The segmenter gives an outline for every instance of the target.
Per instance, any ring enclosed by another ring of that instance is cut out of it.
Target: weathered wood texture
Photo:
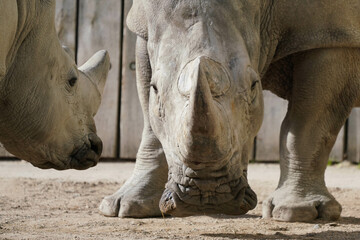
[[[0,142],[0,157],[13,157],[13,155],[8,152],[7,152],[3,146],[3,144],[2,146]]]
[[[279,152],[279,143],[281,123],[285,117],[287,110],[287,101],[280,98],[268,91],[264,91],[264,120],[261,128],[258,134],[256,142],[256,161],[278,161],[280,157]],[[330,154],[330,160],[335,161],[343,161],[344,143],[344,126],[338,135],[338,136],[332,151]]]
[[[117,138],[118,126],[119,92],[120,60],[121,33],[122,25],[121,19],[122,9],[121,1],[115,0],[94,0],[90,1],[84,0],[80,0],[79,5],[78,28],[78,38],[77,57],[78,63],[82,64],[98,50],[105,49],[109,51],[112,67],[108,76],[100,108],[95,118],[98,133],[104,144],[102,157],[111,158],[117,157],[118,142]]]
[[[348,127],[347,146],[347,159],[352,162],[360,162],[360,108],[354,108],[349,118],[348,123]]]
[[[136,35],[133,33],[124,24],[123,37],[122,76],[121,97],[121,106],[120,129],[120,158],[135,158],[141,139],[141,135],[143,127],[143,118],[139,100],[137,92],[135,74],[135,55]],[[124,9],[124,19],[126,19],[127,14],[132,4],[132,0],[125,0]]]
[[[58,36],[62,44],[66,46],[71,49],[75,54],[76,50],[76,30],[77,6],[77,2],[73,0],[56,0],[56,6],[55,25]]]
[[[336,141],[330,154],[329,159],[331,161],[339,162],[344,160],[344,141],[345,141],[344,137],[345,130],[343,126],[337,137]]]
[[[256,140],[256,160],[261,161],[279,161],[279,140],[281,124],[286,114],[288,102],[280,98],[273,94],[269,91],[263,91],[264,99],[264,118],[262,126],[258,133]]]

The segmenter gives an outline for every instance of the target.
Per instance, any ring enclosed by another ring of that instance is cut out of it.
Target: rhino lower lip
[[[80,148],[76,149],[76,150],[70,157],[69,168],[75,168],[73,169],[83,170],[92,167],[96,165],[100,156],[96,153],[96,149],[92,149],[91,147],[86,144],[83,144]]]
[[[94,166],[97,165],[97,160],[88,159],[80,161],[76,159],[72,158],[70,162],[70,168],[71,168],[79,170],[83,170]]]
[[[65,165],[60,166],[50,162],[47,162],[43,164],[35,165],[35,166],[42,169],[48,169],[52,168],[58,170],[63,170],[68,169],[65,166]]]

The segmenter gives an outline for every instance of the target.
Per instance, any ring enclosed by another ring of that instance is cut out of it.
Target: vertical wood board
[[[121,106],[120,129],[120,157],[125,159],[130,158],[136,158],[136,154],[141,141],[141,137],[143,126],[143,116],[137,92],[136,84],[135,55],[136,35],[130,31],[124,22],[123,42],[122,75],[121,98]],[[125,0],[124,13],[124,19],[126,19],[127,14],[130,9],[132,4],[132,0]]]
[[[356,162],[356,163],[360,162],[360,108],[354,108],[351,113],[348,122],[348,127],[347,152],[347,159],[352,162]]]
[[[118,121],[119,83],[120,69],[119,69],[121,38],[121,20],[122,8],[121,1],[115,0],[91,0],[93,1],[80,0],[79,5],[78,28],[78,42],[77,57],[79,65],[85,63],[93,54],[99,50],[104,49],[108,51],[110,55],[111,64],[112,68],[109,72],[107,81],[105,87],[100,108],[95,118],[98,134],[103,141],[103,152],[102,157],[112,158],[116,157],[118,144],[117,143]]]
[[[56,0],[56,4],[55,23],[56,30],[61,43],[61,44],[66,46],[72,50],[75,54],[76,48],[76,12],[76,1],[72,0]]]
[[[13,155],[7,151],[6,150],[0,142],[0,157],[14,157],[14,155]]]
[[[279,149],[280,135],[280,131],[282,122],[285,117],[287,110],[287,101],[280,98],[273,94],[269,91],[264,91],[264,120],[261,128],[257,136],[256,147],[256,160],[261,161],[278,161],[280,158]],[[344,126],[338,134],[337,139],[329,157],[333,161],[343,161],[344,137]]]
[[[333,161],[338,162],[342,161],[344,156],[344,128],[343,126],[338,135],[335,143],[329,157],[329,160]]]
[[[264,119],[261,127],[258,133],[256,140],[256,161],[278,161],[280,157],[279,156],[279,144],[280,132],[281,124],[286,114],[288,102],[285,100],[278,97],[269,91],[265,90],[263,91],[264,99]]]

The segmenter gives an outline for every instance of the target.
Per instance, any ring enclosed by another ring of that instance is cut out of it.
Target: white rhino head
[[[147,66],[151,66],[151,77],[136,80],[140,83],[139,92],[146,96],[141,98],[148,99],[143,107],[151,129],[161,144],[169,166],[168,181],[159,204],[161,212],[177,216],[183,216],[208,213],[243,214],[256,206],[256,195],[250,188],[246,179],[248,159],[254,138],[262,123],[263,111],[263,102],[258,65],[260,51],[259,32],[259,17],[260,5],[258,1],[164,1],[135,1],[128,16],[127,22],[130,29],[138,35],[137,56],[138,66],[146,66],[137,70],[140,77],[144,75]]]
[[[7,22],[0,22],[0,29],[5,29],[9,47],[0,49],[0,63],[5,62],[5,70],[0,78],[0,141],[8,151],[40,168],[69,169],[67,168],[84,169],[96,165],[102,151],[102,142],[96,134],[96,130],[93,118],[99,107],[105,82],[110,65],[109,54],[105,51],[99,51],[79,69],[72,58],[61,46],[57,37],[54,25],[54,15],[55,1],[19,1],[16,8],[9,6],[15,3],[15,1],[4,7],[13,12],[7,16],[16,16],[16,20],[12,18]],[[12,25],[8,23],[14,23],[15,30],[10,27],[4,28],[3,24]],[[7,13],[0,9],[0,18],[4,17]]]

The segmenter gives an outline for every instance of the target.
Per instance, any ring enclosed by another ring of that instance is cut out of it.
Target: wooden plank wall
[[[348,132],[347,139],[347,159],[352,162],[360,162],[360,108],[354,108],[349,118],[348,123],[348,129],[347,134]]]
[[[280,129],[282,121],[286,114],[288,102],[284,100],[271,93],[270,91],[263,91],[264,99],[264,118],[262,126],[260,129],[256,138],[256,148],[255,159],[262,161],[277,161],[279,158],[279,143]]]
[[[120,128],[120,157],[126,159],[135,158],[141,139],[141,135],[143,127],[143,120],[142,113],[136,87],[135,72],[135,53],[136,35],[129,30],[126,26],[124,26],[123,35],[122,77],[121,90],[121,105]],[[128,11],[129,11],[132,4],[132,0],[124,0],[124,19],[126,19]]]
[[[120,79],[120,64],[121,42],[122,18],[122,5],[121,1],[115,0],[94,0],[90,1],[86,0],[79,0],[78,19],[78,27],[77,62],[82,64],[94,54],[97,50],[105,49],[109,51],[112,66],[109,72],[103,95],[101,106],[95,118],[99,137],[103,140],[103,157],[108,158],[113,158],[117,157],[118,127],[119,95]]]
[[[134,159],[141,140],[141,134],[143,126],[143,118],[137,94],[135,75],[135,48],[136,36],[126,27],[125,20],[128,12],[132,4],[132,0],[91,0],[56,0],[56,15],[55,19],[57,32],[61,43],[72,49],[79,66],[83,63],[97,51],[101,49],[109,50],[112,65],[106,85],[101,107],[95,118],[99,136],[103,139],[104,145],[103,158]],[[287,110],[287,101],[280,99],[268,91],[264,91],[265,112],[263,125],[258,134],[254,147],[256,161],[279,161],[279,141],[280,127]],[[347,128],[342,128],[330,157],[334,161],[342,161],[344,156],[350,161],[359,162],[360,158],[360,109],[354,109],[349,119]],[[0,144],[0,157],[11,156]]]

